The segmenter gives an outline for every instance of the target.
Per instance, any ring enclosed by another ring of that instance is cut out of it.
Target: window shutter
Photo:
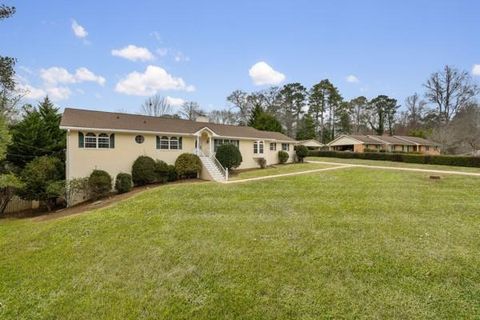
[[[160,137],[158,136],[156,136],[156,149],[160,149]]]
[[[181,151],[182,147],[182,137],[179,137],[178,142],[178,147]]]
[[[78,132],[78,147],[80,148],[84,148],[84,134],[82,132]]]
[[[110,148],[115,148],[115,134],[112,133],[110,136]]]

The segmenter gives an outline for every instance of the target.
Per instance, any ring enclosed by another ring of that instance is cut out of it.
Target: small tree
[[[96,200],[105,197],[112,189],[112,179],[110,175],[106,171],[102,170],[94,170],[91,174],[88,180],[88,183],[90,194],[91,199]]]
[[[189,153],[183,153],[176,159],[175,166],[177,173],[179,177],[188,178],[193,178],[197,177],[200,172],[202,168],[202,164],[200,158],[196,155]]]
[[[7,173],[9,174],[4,174],[0,175],[0,215],[3,214],[8,204],[18,190],[20,190],[24,185],[17,176],[12,173]]]
[[[119,173],[116,177],[115,185],[115,189],[116,189],[118,193],[124,193],[129,192],[132,188],[132,177],[130,174],[126,173]]]
[[[289,155],[286,151],[280,150],[278,153],[278,159],[280,164],[282,164],[286,163],[289,157]]]
[[[64,193],[59,186],[63,184],[62,179],[64,175],[64,170],[62,162],[58,158],[47,156],[43,156],[35,159],[28,163],[21,173],[21,179],[24,184],[24,188],[19,193],[22,198],[28,200],[38,200],[45,204],[48,210],[52,210],[56,203],[57,198],[63,195]]]
[[[304,158],[308,156],[308,149],[306,146],[300,145],[298,146],[296,146],[295,151],[296,151],[296,155],[299,161],[299,162],[303,163],[304,162]]]
[[[168,164],[161,160],[157,160],[155,163],[155,167],[156,181],[162,183],[164,183],[168,181]]]
[[[222,166],[229,169],[236,168],[240,165],[243,159],[238,147],[233,144],[223,144],[217,148],[217,151],[215,156]]]
[[[132,167],[132,180],[135,185],[143,185],[153,183],[156,181],[155,165],[155,161],[151,158],[147,156],[139,156],[135,161]]]

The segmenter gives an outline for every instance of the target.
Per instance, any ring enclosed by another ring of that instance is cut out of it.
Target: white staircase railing
[[[218,160],[215,155],[217,154],[213,153],[210,157],[216,166],[220,171],[225,179],[225,181],[228,181],[228,168],[224,168]]]
[[[209,156],[205,155],[205,153],[199,148],[195,148],[193,153],[202,158],[202,157],[210,159],[211,161],[219,171],[225,181],[228,181],[229,175],[228,168],[224,168],[215,156],[215,153]]]

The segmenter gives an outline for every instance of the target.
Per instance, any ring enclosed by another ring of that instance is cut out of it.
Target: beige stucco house
[[[242,155],[243,161],[239,169],[255,168],[259,166],[257,160],[264,157],[268,165],[278,164],[278,151],[283,150],[289,153],[289,162],[293,161],[295,153],[294,146],[297,142],[281,133],[276,132],[260,131],[251,127],[216,124],[207,122],[204,117],[196,121],[120,113],[104,112],[78,109],[66,108],[63,114],[60,127],[67,131],[66,166],[66,179],[80,178],[89,176],[94,169],[104,170],[114,177],[121,172],[130,173],[133,162],[140,156],[144,155],[173,164],[179,155],[183,153],[193,153],[199,156],[203,163],[202,178],[209,180],[224,181],[228,179],[228,174],[215,159],[215,153],[218,146],[225,143],[232,143],[238,146]]]
[[[298,145],[302,145],[307,147],[310,150],[319,150],[323,147],[326,146],[317,140],[313,139],[309,139],[307,140],[302,140],[298,141]]]
[[[417,152],[425,154],[437,155],[440,154],[440,149],[438,144],[429,140],[417,137],[405,136],[391,136],[385,135],[381,136],[373,135],[341,135],[328,144],[330,150],[337,151],[347,151],[358,152],[373,151],[400,152]]]

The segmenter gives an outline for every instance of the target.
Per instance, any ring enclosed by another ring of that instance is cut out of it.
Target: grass
[[[230,177],[230,180],[236,180],[252,178],[281,174],[298,172],[312,170],[334,167],[334,165],[330,165],[314,163],[289,163],[291,164],[277,165],[263,169],[259,169],[247,170],[240,171]]]
[[[428,180],[428,174],[349,168],[340,170],[229,185],[212,183],[173,185],[149,190],[112,207],[60,219],[39,222],[34,219],[0,221],[0,319],[299,319],[344,318],[411,319],[480,318],[480,225],[479,177],[447,176],[439,180]]]
[[[456,171],[465,172],[480,173],[480,168],[468,167],[453,166],[439,165],[419,164],[398,162],[390,161],[374,160],[354,159],[341,158],[325,157],[307,157],[306,160],[317,161],[323,161],[340,163],[355,164],[369,165],[380,166],[397,167],[414,168],[437,170]]]

